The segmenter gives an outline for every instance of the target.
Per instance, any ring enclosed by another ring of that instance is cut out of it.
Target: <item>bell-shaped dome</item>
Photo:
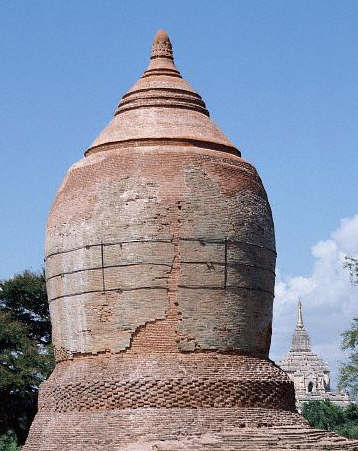
[[[155,36],[152,47],[149,67],[135,84],[122,98],[111,122],[100,134],[87,151],[86,155],[95,151],[102,150],[104,145],[122,143],[126,146],[131,143],[135,145],[141,140],[151,144],[151,140],[160,140],[172,144],[179,143],[195,144],[201,147],[212,148],[240,155],[241,154],[209,117],[209,113],[203,100],[182,77],[174,63],[172,47],[169,37],[165,31],[161,30]]]
[[[56,360],[62,361],[89,354],[134,352],[137,347],[143,352],[197,353],[201,352],[240,353],[261,358],[267,358],[271,337],[272,307],[276,257],[273,221],[266,193],[255,168],[240,157],[240,153],[212,121],[202,99],[182,78],[174,65],[170,40],[164,31],[159,31],[154,39],[149,67],[120,102],[113,119],[88,150],[85,157],[71,167],[55,199],[47,224],[46,257],[47,284],[53,321],[53,338]]]

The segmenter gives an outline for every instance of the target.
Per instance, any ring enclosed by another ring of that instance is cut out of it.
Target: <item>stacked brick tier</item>
[[[184,355],[166,354],[139,355],[131,351],[119,356],[110,355],[76,359],[72,362],[65,362],[58,364],[52,378],[41,386],[39,410],[44,412],[97,411],[112,409],[151,407],[163,408],[184,407],[196,408],[209,407],[242,407],[259,406],[273,409],[294,410],[294,395],[292,384],[281,370],[268,361],[249,357],[211,353],[206,354],[196,353]]]
[[[31,429],[29,439],[23,451],[61,451],[65,450],[76,451],[169,451],[188,450],[193,451],[216,450],[225,451],[238,450],[242,451],[249,450],[263,451],[312,450],[320,451],[335,450],[358,450],[358,442],[348,440],[335,434],[310,428],[299,414],[280,410],[259,408],[199,408],[195,409],[181,408],[141,408],[137,409],[109,410],[95,412],[69,412],[63,413],[39,412]]]

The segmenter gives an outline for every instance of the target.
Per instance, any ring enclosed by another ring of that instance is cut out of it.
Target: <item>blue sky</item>
[[[324,258],[314,250],[320,242],[334,241],[338,247],[334,267],[344,287],[345,275],[338,266],[343,252],[357,253],[358,231],[354,217],[358,212],[357,200],[358,92],[358,2],[345,0],[199,1],[71,1],[33,1],[0,0],[0,91],[1,245],[0,279],[27,268],[39,269],[42,265],[44,232],[46,217],[56,191],[68,167],[77,160],[109,120],[120,98],[146,68],[152,39],[157,29],[164,28],[169,33],[174,47],[176,63],[182,74],[204,98],[214,120],[241,150],[244,158],[253,163],[259,171],[269,195],[276,227],[279,280],[272,355],[276,359],[286,350],[295,321],[294,308],[297,296],[301,296],[307,316],[306,324],[319,351],[327,358],[338,354],[339,332],[350,324],[358,292],[351,287],[337,293],[329,286],[322,287],[315,272]],[[336,236],[345,228],[340,221],[348,217],[351,237],[343,246]],[[330,293],[333,302],[325,304],[322,292]],[[336,312],[337,319],[332,327],[332,312]],[[336,366],[337,357],[329,363]],[[311,281],[311,292],[306,286]]]

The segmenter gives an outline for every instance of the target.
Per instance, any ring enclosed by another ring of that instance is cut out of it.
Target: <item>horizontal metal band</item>
[[[170,239],[167,240],[163,239],[134,239],[130,240],[125,240],[119,241],[98,243],[94,243],[72,248],[65,249],[60,251],[52,252],[46,255],[44,260],[45,262],[51,257],[84,249],[89,249],[93,247],[98,247],[102,246],[104,247],[116,245],[126,244],[149,243],[163,243],[172,244],[174,240]],[[255,247],[271,253],[276,256],[276,250],[254,243],[248,241],[244,241],[227,239],[220,239],[200,237],[196,238],[184,237],[178,237],[179,241],[186,241],[197,242],[203,245],[238,245],[236,246],[245,245]]]

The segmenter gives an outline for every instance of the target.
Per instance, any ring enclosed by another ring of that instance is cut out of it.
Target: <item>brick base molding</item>
[[[302,417],[293,412],[261,408],[200,408],[196,409],[180,408],[137,408],[139,409],[106,410],[98,412],[77,412],[59,413],[39,412],[31,428],[29,437],[22,451],[88,451],[169,451],[188,450],[193,451],[216,450],[253,450],[260,451],[267,450],[284,451],[297,449],[308,450],[358,450],[358,441],[349,441],[330,432],[311,429]]]
[[[106,379],[55,386],[49,386],[41,391],[39,406],[40,411],[68,412],[73,411],[94,411],[112,409],[151,407],[162,408],[188,407],[192,408],[209,407],[261,407],[283,409],[287,409],[294,404],[294,394],[291,382],[279,381],[255,381],[235,379],[197,378],[185,377],[183,378],[173,378],[161,380],[149,378],[123,380],[119,379]]]

